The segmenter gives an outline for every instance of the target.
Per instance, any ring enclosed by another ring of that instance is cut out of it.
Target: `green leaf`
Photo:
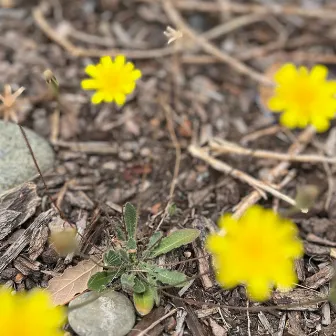
[[[135,283],[133,289],[133,291],[137,293],[141,293],[145,292],[146,288],[146,284],[140,279],[137,277],[135,277],[134,281]]]
[[[129,238],[127,243],[126,247],[129,253],[131,250],[133,254],[134,252],[135,254],[137,247],[136,240],[133,238]]]
[[[105,289],[108,284],[118,277],[118,272],[114,272],[104,271],[103,272],[99,272],[95,274],[89,279],[88,284],[88,289],[99,292]]]
[[[123,249],[121,249],[117,252],[119,252],[121,257],[124,262],[128,263],[130,261],[128,253]]]
[[[135,238],[135,234],[137,223],[137,215],[136,208],[130,203],[126,203],[124,207],[124,219],[126,227],[127,232],[128,234],[128,238]]]
[[[138,313],[142,316],[147,315],[152,309],[154,305],[155,297],[154,293],[153,288],[148,286],[145,291],[146,292],[140,293],[135,293],[134,291],[133,295],[134,305]]]
[[[157,280],[165,284],[170,285],[184,285],[183,282],[187,280],[187,276],[183,273],[177,271],[173,271],[156,267],[155,270],[155,276]]]
[[[127,292],[131,292],[132,294],[135,284],[135,276],[134,274],[130,274],[124,273],[120,278],[121,283],[122,287],[123,290]]]
[[[150,238],[146,249],[146,250],[150,250],[151,249],[162,239],[163,233],[160,231],[155,232]]]
[[[168,211],[168,213],[171,218],[176,212],[176,210],[177,208],[175,203],[173,203],[169,206]]]
[[[116,224],[116,235],[118,239],[118,240],[122,241],[126,241],[126,237],[124,232],[120,225],[118,224]]]
[[[122,258],[119,252],[112,249],[105,253],[103,257],[105,267],[106,266],[118,266],[122,265]]]
[[[160,305],[160,298],[159,294],[158,289],[157,287],[151,287],[153,293],[155,305],[158,306]]]
[[[155,247],[151,253],[151,257],[156,257],[162,254],[164,254],[183,245],[190,243],[196,239],[199,235],[200,231],[196,229],[183,229],[175,231],[173,233],[166,237],[161,240],[159,244]]]

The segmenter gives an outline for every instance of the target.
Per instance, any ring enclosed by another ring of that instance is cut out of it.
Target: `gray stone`
[[[5,191],[31,179],[37,175],[37,171],[19,128],[15,123],[0,121],[0,194]],[[25,128],[26,133],[38,163],[43,173],[54,165],[54,153],[48,142],[34,132]]]
[[[135,313],[133,305],[129,299],[124,295],[118,292],[110,290],[102,293],[88,292],[76,297],[69,305],[70,310],[68,314],[68,321],[73,330],[80,336],[123,336],[127,335],[134,325],[135,321]],[[90,302],[72,310],[70,309],[87,301]],[[97,299],[94,298],[98,295]]]

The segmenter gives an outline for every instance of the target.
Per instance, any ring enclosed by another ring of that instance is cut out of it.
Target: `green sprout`
[[[149,313],[155,305],[159,305],[160,299],[158,290],[161,284],[179,287],[188,281],[187,276],[183,273],[173,270],[169,270],[160,266],[156,263],[156,258],[173,250],[194,241],[199,235],[200,231],[196,229],[183,229],[177,230],[165,237],[161,231],[155,232],[150,238],[145,248],[140,250],[136,239],[136,235],[138,218],[136,209],[131,203],[126,203],[123,209],[123,223],[126,230],[126,234],[121,226],[116,226],[116,236],[118,240],[118,245],[105,252],[103,256],[104,270],[93,275],[88,282],[88,289],[100,292],[112,285],[121,285],[122,290],[132,295],[135,307],[139,314],[143,316]]]

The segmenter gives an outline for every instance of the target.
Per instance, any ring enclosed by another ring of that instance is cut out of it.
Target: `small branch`
[[[286,153],[278,153],[270,151],[262,150],[256,150],[245,148],[234,143],[224,140],[217,138],[215,138],[211,140],[210,139],[209,148],[218,154],[222,154],[231,153],[244,156],[249,156],[258,158],[262,158],[278,160],[283,161],[302,162],[306,162],[313,163],[313,162],[320,163],[336,163],[336,157],[327,157],[319,155],[298,155]]]
[[[283,194],[266,183],[256,179],[241,171],[233,168],[227,164],[223,162],[216,159],[210,155],[203,149],[192,144],[189,148],[189,152],[195,157],[203,160],[216,170],[223,172],[229,175],[238,179],[243,182],[248,184],[257,190],[258,196],[263,196],[263,194],[260,190],[267,192],[278,198],[279,198],[293,206],[296,206],[296,202],[291,198]]]
[[[172,118],[172,113],[171,109],[169,105],[162,101],[161,100],[161,105],[165,113],[166,120],[167,122],[167,126],[173,145],[175,148],[176,156],[173,175],[170,188],[168,200],[165,210],[160,222],[157,227],[156,230],[157,231],[159,230],[164,220],[168,213],[172,198],[173,198],[178,176],[181,158],[181,147],[176,136],[176,135]]]
[[[65,217],[63,213],[55,202],[51,197],[49,193],[49,189],[44,178],[41,170],[38,164],[35,156],[24,129],[21,125],[17,123],[18,126],[24,139],[26,145],[28,149],[33,160],[35,166],[43,183],[45,189],[48,194],[48,197],[57,210],[61,218],[65,220]]]
[[[65,37],[57,33],[50,25],[47,21],[44,15],[40,6],[37,6],[33,11],[33,17],[37,25],[47,37],[62,47],[72,55],[76,57],[99,57],[107,55],[114,56],[122,54],[131,59],[140,59],[159,58],[173,54],[176,50],[172,47],[167,47],[158,49],[142,50],[133,50],[111,49],[105,49],[107,50],[99,49],[87,48],[78,47],[71,42]]]
[[[233,68],[236,71],[247,76],[261,84],[270,86],[274,83],[272,81],[262,74],[250,68],[243,63],[225,53],[216,47],[203,37],[194,32],[186,23],[182,17],[178,12],[170,0],[162,0],[162,5],[167,15],[174,24],[186,35],[193,41],[197,44],[201,46],[205,51],[216,57]]]
[[[303,151],[307,145],[311,140],[317,131],[312,127],[307,127],[299,136],[296,141],[289,147],[288,152],[289,155],[296,155]],[[244,212],[252,205],[256,203],[260,200],[261,196],[257,191],[253,191],[246,197],[235,207],[235,211],[233,215],[234,218],[240,218]],[[281,162],[272,169],[268,177],[267,182],[272,184],[276,179],[282,175],[285,170],[289,168],[290,162],[288,161]]]
[[[198,0],[175,0],[174,4],[179,10],[186,11],[215,13],[219,13],[221,11],[236,13],[238,14],[255,13],[271,15],[282,16],[294,15],[309,18],[317,18],[331,20],[336,20],[336,11],[332,8],[321,9],[317,8],[311,9],[307,9],[300,6],[282,6],[277,4],[271,5],[265,5],[241,4],[231,1],[227,1],[221,5],[217,2],[210,2]],[[158,0],[136,0],[136,2],[149,3],[156,3]]]
[[[303,302],[273,306],[262,306],[246,307],[234,306],[219,304],[214,304],[216,303],[198,301],[193,299],[185,299],[171,294],[167,292],[162,290],[161,292],[165,295],[172,298],[177,298],[182,301],[191,305],[192,305],[204,308],[204,306],[222,308],[232,310],[241,311],[258,312],[262,311],[264,312],[278,310],[288,310],[297,308],[301,308],[303,306],[308,306],[321,303],[328,301],[328,297],[321,298]]]
[[[177,308],[173,309],[169,312],[160,318],[156,321],[154,322],[148,327],[136,335],[139,336],[143,336],[147,335],[147,331],[148,332],[152,329],[157,325],[168,317],[174,314],[179,309],[183,309],[181,308]]]

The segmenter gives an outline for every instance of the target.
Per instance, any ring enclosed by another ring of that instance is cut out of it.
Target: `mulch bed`
[[[297,189],[308,184],[318,186],[319,196],[308,213],[295,212],[290,216],[298,225],[305,244],[305,257],[297,263],[300,286],[286,294],[275,293],[271,301],[262,306],[290,304],[317,298],[327,293],[334,273],[332,266],[336,243],[334,165],[327,163],[289,162],[231,154],[215,156],[231,168],[225,173],[189,151],[191,143],[201,151],[215,136],[249,148],[285,153],[291,148],[297,153],[336,156],[335,122],[327,133],[316,135],[307,131],[288,131],[278,126],[277,116],[270,114],[263,104],[259,89],[265,78],[264,73],[272,65],[288,61],[309,66],[316,63],[328,64],[332,77],[335,71],[335,29],[336,5],[333,0],[303,1],[264,1],[178,0],[174,1],[138,0],[61,0],[44,2],[17,0],[10,9],[0,8],[0,77],[2,85],[9,84],[15,89],[23,86],[27,89],[18,102],[19,122],[52,142],[57,158],[55,169],[45,175],[48,187],[47,192],[39,178],[30,184],[10,196],[14,204],[22,192],[28,193],[29,204],[16,203],[22,217],[20,224],[5,228],[12,233],[0,241],[0,282],[19,290],[46,286],[50,278],[81,261],[82,257],[60,258],[47,243],[47,224],[53,214],[47,193],[57,202],[69,222],[82,226],[83,239],[81,243],[81,254],[90,254],[111,244],[113,222],[121,217],[121,207],[127,200],[139,206],[140,221],[139,238],[146,240],[159,224],[166,233],[175,228],[192,227],[203,230],[200,239],[169,257],[175,261],[204,256],[204,235],[214,228],[220,214],[243,209],[248,198],[284,213],[291,206],[268,193],[264,200],[256,190],[234,175],[230,169],[236,169],[257,179],[271,181],[285,195],[295,199]],[[244,288],[240,287],[230,291],[219,289],[211,273],[196,279],[179,300],[173,290],[162,299],[162,304],[140,322],[136,330],[144,330],[174,305],[184,307],[185,314],[172,315],[146,334],[149,335],[173,334],[177,322],[177,335],[296,335],[336,335],[335,305],[329,302],[288,310],[256,311],[246,312],[212,306],[207,303],[246,307],[248,302]],[[91,106],[89,94],[80,89],[80,80],[84,78],[84,67],[106,54],[113,56],[120,53],[133,61],[143,74],[136,91],[122,109],[109,105]],[[61,109],[50,96],[42,74],[46,68],[51,68],[60,85]],[[179,23],[185,30],[185,42],[168,45],[163,32],[168,25],[174,27]],[[209,260],[204,258],[182,264],[179,268],[192,277],[208,270]],[[173,217],[163,217],[168,201],[176,203],[177,211]],[[36,206],[37,193],[43,200]],[[36,243],[29,243],[33,232]],[[261,305],[249,302],[250,308]]]

